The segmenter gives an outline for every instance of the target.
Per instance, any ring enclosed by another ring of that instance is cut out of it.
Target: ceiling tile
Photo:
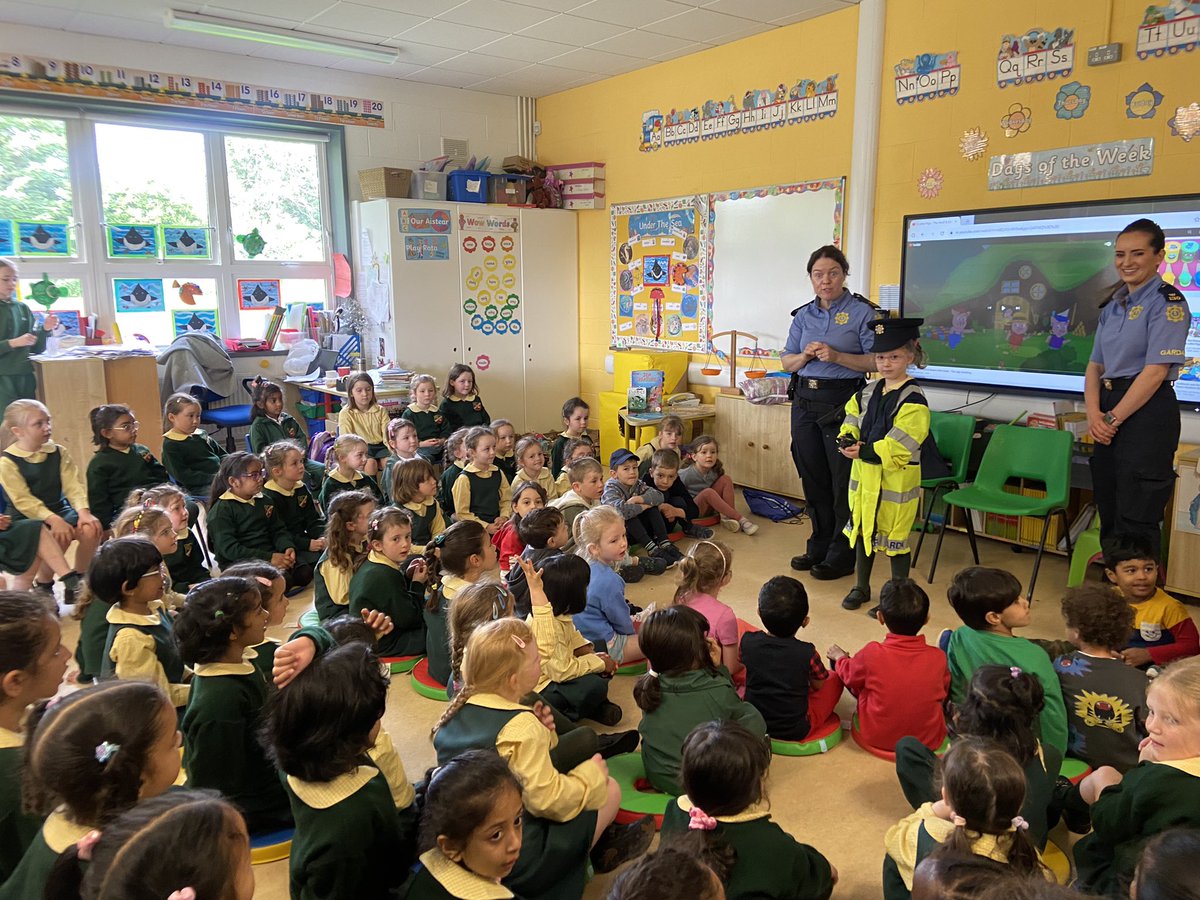
[[[519,35],[508,35],[492,43],[486,45],[480,49],[490,55],[536,63],[560,55],[572,49],[570,45],[536,39]]]
[[[336,0],[254,0],[252,5],[254,14],[288,19],[294,22],[304,22],[336,5]],[[183,5],[167,0],[162,5],[179,8]],[[144,0],[125,0],[125,2],[137,3],[144,8],[147,4]],[[205,6],[229,6],[228,0],[226,3],[216,2]],[[106,0],[103,6],[108,7],[110,3]],[[242,17],[240,13],[233,18]]]
[[[73,14],[68,30],[84,34],[123,38],[129,40],[139,40],[156,43],[163,43],[174,40],[178,32],[171,31],[160,20],[143,22],[130,19],[81,12]]]
[[[205,5],[204,0],[180,0],[176,3],[169,0],[113,0],[103,4],[102,14],[114,17],[125,17],[144,20],[156,19],[162,22],[164,11],[170,7],[190,12],[200,12]],[[99,4],[86,0],[42,0],[36,3],[26,2],[4,3],[5,7],[15,6],[45,8],[68,9],[83,12],[94,12]],[[322,0],[327,4],[334,0]]]
[[[768,22],[791,15],[807,15],[806,8],[814,5],[814,0],[714,0],[705,6],[706,10],[740,16],[749,19]],[[816,0],[817,4],[823,0]]]
[[[495,77],[512,73],[528,66],[528,62],[492,56],[480,53],[465,53],[444,62],[439,67],[462,72],[474,74],[480,77]]]
[[[358,0],[364,5],[399,12],[407,13],[424,17],[433,17],[461,4],[464,0]]]
[[[568,14],[559,14],[521,31],[521,35],[558,42],[574,46],[588,46],[594,43],[615,37],[621,34],[629,33],[630,29],[624,26],[611,24],[583,18]]]
[[[780,26],[806,20],[832,12],[840,11],[856,4],[841,2],[837,0],[810,0],[806,4],[804,10],[772,20],[772,24]]]
[[[630,30],[619,36],[591,44],[589,49],[619,53],[625,55],[644,58],[655,58],[664,53],[693,46],[695,42],[648,30]]]
[[[475,49],[505,36],[502,32],[458,24],[442,20],[429,20],[397,36],[402,41],[410,41],[466,51]]]
[[[557,12],[567,12],[585,4],[589,0],[512,0],[520,5],[530,6],[535,8],[549,10]]]
[[[747,23],[736,29],[717,38],[713,43],[728,43],[768,31],[775,29],[779,26],[768,23],[758,22],[752,22],[748,20],[742,20]]]
[[[400,63],[388,64],[356,59],[340,59],[331,63],[328,68],[384,77],[403,79],[426,68],[425,66]]]
[[[553,16],[553,12],[515,4],[504,0],[466,0],[468,1],[440,15],[441,19],[474,26],[509,32],[516,32],[545,20]]]
[[[435,67],[429,67],[407,76],[404,80],[440,85],[457,88],[467,88],[482,80],[481,76],[473,74],[448,70]]]
[[[655,55],[653,59],[658,62],[679,58],[703,51],[712,48],[713,45],[700,42],[696,42],[688,45],[680,49],[669,51]]]
[[[383,42],[384,46],[395,48],[400,51],[399,62],[423,66],[437,65],[461,55],[461,51],[449,48],[436,47],[431,45],[407,41],[401,38],[391,38]]]
[[[46,8],[27,3],[4,3],[0,8],[0,20],[12,24],[37,26],[54,29],[64,29],[76,14],[74,10],[61,8]],[[18,47],[5,47],[9,51],[20,51]]]
[[[208,5],[205,9],[205,14],[231,19],[246,23],[266,25],[277,28],[295,29],[298,23],[293,19],[247,12],[231,8]]]
[[[752,23],[738,17],[712,12],[705,9],[690,9],[678,15],[654,22],[652,30],[687,40],[711,42]]]
[[[378,41],[405,31],[423,23],[425,17],[389,11],[356,3],[341,2],[308,20],[308,24],[318,25],[371,36]]]
[[[553,66],[589,72],[597,72],[608,75],[615,75],[634,70],[647,64],[645,59],[584,48],[579,48],[554,58],[550,61]]]
[[[692,7],[669,0],[592,0],[572,11],[575,15],[600,21],[632,27],[639,27],[686,11]]]
[[[538,66],[510,76],[505,76],[485,81],[473,86],[474,90],[503,94],[513,96],[543,96],[602,79],[603,74],[571,72],[570,75],[540,72],[534,75],[524,75],[528,71],[545,68]]]

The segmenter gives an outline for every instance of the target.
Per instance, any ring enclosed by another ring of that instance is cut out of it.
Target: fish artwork
[[[32,233],[21,238],[22,242],[29,244],[32,249],[45,252],[53,250],[58,240],[56,236],[40,225]]]
[[[203,296],[203,292],[199,285],[193,282],[180,282],[177,280],[172,282],[172,287],[178,289],[180,300],[187,305],[195,305],[197,296]]]
[[[205,248],[202,243],[198,241],[185,229],[177,239],[169,242],[169,244],[177,253],[193,255],[203,253]]]
[[[265,239],[260,235],[257,227],[246,234],[237,235],[235,239],[242,245],[248,257],[252,259],[260,255],[265,247],[266,243]]]
[[[188,321],[186,325],[186,331],[191,332],[204,332],[208,330],[208,324],[198,314],[194,313]]]
[[[156,299],[142,284],[137,284],[130,293],[120,296],[127,308],[145,307],[151,305]]]
[[[264,291],[259,284],[250,295],[244,295],[243,299],[248,305],[252,304],[256,306],[263,305],[261,304],[271,296]]]
[[[137,252],[143,250],[146,246],[147,242],[145,237],[136,227],[131,226],[121,238],[121,243],[126,249],[132,252]]]

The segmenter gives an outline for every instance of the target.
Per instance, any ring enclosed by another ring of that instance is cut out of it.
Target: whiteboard
[[[814,298],[805,263],[812,251],[825,244],[841,245],[844,177],[759,189],[709,194],[710,294],[711,334],[734,329],[759,336],[759,354],[775,356],[783,349],[791,322],[790,311]],[[739,355],[753,353],[753,342],[738,343]],[[727,349],[728,339],[718,339],[717,349]]]

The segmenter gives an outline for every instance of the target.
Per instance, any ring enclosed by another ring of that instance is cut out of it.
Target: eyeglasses
[[[259,469],[253,471],[245,472],[240,475],[234,477],[249,478],[255,480],[264,480],[266,476],[265,469]]]
[[[130,432],[138,430],[140,425],[139,421],[135,419],[128,423],[120,425],[113,426],[112,431]]]
[[[149,571],[140,576],[139,580],[151,577],[156,577],[165,578],[167,575],[167,568],[165,564],[161,564],[156,568]]]

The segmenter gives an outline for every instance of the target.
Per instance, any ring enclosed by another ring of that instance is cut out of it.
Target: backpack
[[[313,435],[309,443],[307,453],[308,459],[327,466],[327,458],[336,436],[328,431],[320,431]]]
[[[806,514],[806,507],[787,498],[772,493],[750,488],[743,488],[742,493],[752,513],[769,519],[774,522],[783,522],[796,523]]]

